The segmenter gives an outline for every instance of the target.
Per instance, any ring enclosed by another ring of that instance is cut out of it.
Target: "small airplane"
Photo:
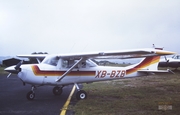
[[[43,55],[20,55],[17,57],[30,58],[44,58],[44,60],[38,64],[23,64],[23,61],[21,61],[16,65],[5,68],[5,72],[6,71],[10,73],[7,77],[8,79],[11,73],[16,74],[24,84],[28,84],[32,85],[30,93],[29,91],[26,96],[28,100],[33,100],[35,97],[35,89],[40,86],[49,85],[54,86],[53,91],[53,95],[61,95],[63,91],[63,87],[69,85],[74,84],[77,90],[76,97],[78,100],[87,98],[87,93],[79,88],[79,84],[84,83],[90,83],[99,81],[112,80],[142,76],[145,76],[152,73],[157,72],[169,72],[169,70],[158,70],[157,67],[161,55],[171,55],[175,54],[174,52],[161,50],[152,48],[147,49],[138,49],[128,50],[112,51],[106,52],[84,53],[69,54]],[[144,58],[139,63],[131,65],[124,67],[117,67],[99,66],[91,59],[127,59],[130,58]]]
[[[166,57],[160,60],[158,67],[171,67],[177,69],[179,66],[180,68],[180,55],[178,54],[174,54],[176,55],[172,55],[174,56],[170,58],[166,58]]]

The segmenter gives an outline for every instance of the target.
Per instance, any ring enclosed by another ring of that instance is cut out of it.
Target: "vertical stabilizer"
[[[158,69],[158,63],[160,59],[160,56],[150,56],[145,58],[137,64],[129,66],[129,70],[128,68],[126,72],[128,74],[134,73],[132,72],[143,71],[157,71]]]
[[[140,69],[147,70],[158,70],[158,64],[160,60],[160,56],[154,56],[150,57],[147,57],[140,63],[138,68]]]

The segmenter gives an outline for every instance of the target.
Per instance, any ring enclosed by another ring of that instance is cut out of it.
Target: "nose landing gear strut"
[[[34,86],[32,86],[31,91],[28,92],[26,96],[28,100],[33,100],[35,97],[35,92],[33,91],[37,88]]]

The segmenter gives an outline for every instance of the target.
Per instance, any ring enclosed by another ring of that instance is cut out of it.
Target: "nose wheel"
[[[35,93],[33,91],[29,91],[31,92],[28,92],[26,96],[28,100],[33,100],[35,97]]]
[[[27,99],[29,100],[33,100],[35,97],[35,91],[34,93],[35,86],[32,86],[31,91],[28,92],[26,96]]]
[[[57,86],[53,88],[53,94],[56,95],[61,95],[63,91],[62,88],[64,87],[59,87]]]

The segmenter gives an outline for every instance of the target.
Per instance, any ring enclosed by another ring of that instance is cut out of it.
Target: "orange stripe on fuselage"
[[[152,57],[147,57],[138,65],[133,68],[132,68],[128,70],[126,70],[126,74],[130,74],[139,70],[148,66],[152,64],[154,64],[158,62],[159,62],[160,58],[160,56],[154,56]]]
[[[38,66],[36,65],[35,65],[31,66],[31,67],[33,71],[34,75],[39,76],[61,76],[67,71],[57,71],[47,70],[49,71],[45,70],[40,70]],[[66,75],[68,76],[95,76],[96,72],[97,71],[71,71],[71,72]]]

